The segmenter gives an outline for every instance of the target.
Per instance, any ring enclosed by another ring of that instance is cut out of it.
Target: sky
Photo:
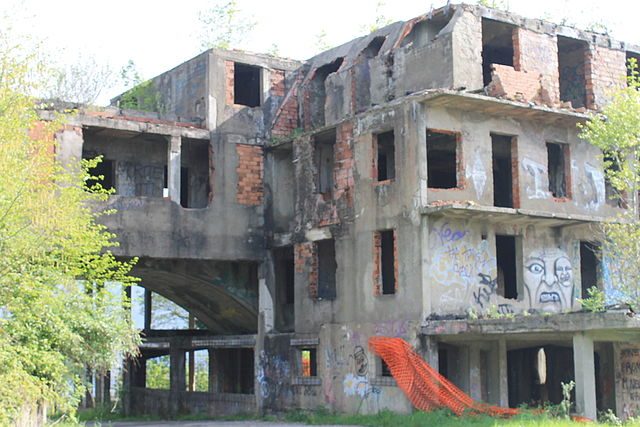
[[[199,25],[198,13],[216,4],[216,0],[189,0],[181,2],[162,0],[112,0],[106,1],[72,0],[0,0],[0,13],[16,33],[25,34],[43,42],[43,48],[62,64],[72,63],[80,58],[91,58],[113,70],[112,87],[103,92],[97,104],[103,104],[124,89],[117,78],[119,71],[129,60],[133,60],[142,77],[151,78],[200,53],[198,34]],[[446,4],[446,0],[331,0],[315,1],[293,0],[237,0],[242,13],[256,21],[257,25],[240,47],[254,52],[267,52],[276,45],[280,56],[306,60],[318,52],[318,36],[325,31],[327,45],[335,46],[365,34],[379,12],[392,22],[409,19]],[[583,29],[594,23],[604,24],[616,39],[640,45],[640,34],[637,21],[640,10],[640,2],[632,0],[501,0],[497,3],[506,3],[510,11],[531,18],[542,18],[557,22],[564,21]]]

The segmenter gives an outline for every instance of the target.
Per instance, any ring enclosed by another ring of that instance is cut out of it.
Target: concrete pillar
[[[420,335],[421,347],[421,354],[423,358],[435,371],[439,370],[438,343],[434,337],[425,335]]]
[[[258,379],[258,375],[261,368],[260,364],[261,362],[261,355],[264,351],[265,345],[265,324],[264,313],[260,312],[258,316],[258,320],[256,340],[254,350],[254,376],[255,380],[254,385],[254,391],[256,402],[256,407],[258,415],[264,415],[264,400],[261,391],[261,384]]]
[[[594,348],[593,339],[584,333],[578,333],[573,336],[573,350],[575,377],[576,410],[579,415],[595,420],[597,416],[596,400],[595,377]]]
[[[498,342],[498,365],[499,401],[499,405],[503,407],[509,407],[508,382],[507,355],[507,348],[505,339],[500,339]]]
[[[507,365],[506,340],[500,339],[492,344],[490,351],[487,366],[488,370],[487,374],[488,402],[503,407],[508,407],[508,392],[507,369]]]
[[[480,349],[477,345],[471,345],[469,349],[469,393],[472,398],[477,401],[482,401],[482,375]]]
[[[208,351],[208,373],[209,371],[208,380],[208,393],[215,393],[219,392],[218,377],[218,362],[215,349],[210,348]]]
[[[186,381],[185,358],[185,350],[179,347],[176,342],[172,341],[170,345],[170,403],[169,407],[171,416],[175,416],[178,414],[180,405],[179,406],[180,393],[186,391]]]
[[[177,136],[170,136],[169,139],[167,172],[167,177],[169,195],[169,199],[179,204],[180,202],[181,176],[181,137]]]

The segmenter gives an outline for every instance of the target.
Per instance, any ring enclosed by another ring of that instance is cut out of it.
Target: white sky
[[[101,63],[108,64],[117,72],[132,58],[143,78],[153,77],[198,54],[198,11],[214,3],[210,0],[169,1],[165,0],[0,0],[0,13],[4,13],[16,31],[44,40],[46,48],[63,62],[72,61],[80,55],[88,54]],[[250,51],[265,52],[275,43],[281,56],[304,59],[316,54],[317,37],[324,29],[328,45],[339,45],[365,33],[365,29],[375,20],[377,0],[237,0],[243,11],[252,15],[258,23],[252,35],[241,47]],[[543,18],[558,22],[564,18],[581,29],[596,21],[605,24],[616,39],[640,45],[638,21],[640,2],[636,0],[509,0],[509,10],[529,18]],[[382,7],[383,14],[393,21],[409,19],[446,4],[446,0],[387,0]],[[105,102],[121,89],[115,88],[101,96],[100,101]]]

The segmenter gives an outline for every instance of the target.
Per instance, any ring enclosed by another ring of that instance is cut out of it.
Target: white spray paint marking
[[[546,169],[542,164],[538,163],[533,160],[525,157],[522,161],[522,168],[532,177],[533,183],[526,183],[526,193],[529,198],[534,199],[544,199],[549,198],[549,192],[545,188],[543,182],[543,177],[546,173]]]

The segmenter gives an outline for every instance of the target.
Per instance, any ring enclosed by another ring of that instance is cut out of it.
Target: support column
[[[480,348],[476,345],[471,345],[469,349],[469,393],[472,398],[477,401],[481,401],[482,399],[481,363],[480,358]]]
[[[434,337],[426,335],[421,335],[420,338],[422,350],[422,357],[435,371],[439,371],[439,362],[438,347],[438,343]]]
[[[185,354],[185,350],[179,347],[175,341],[172,341],[170,345],[170,416],[176,416],[179,411],[179,406],[180,393],[186,390]]]
[[[506,342],[505,338],[498,341],[498,371],[499,379],[498,377],[499,385],[499,405],[503,407],[509,407],[508,382],[507,350]]]
[[[583,333],[578,333],[573,336],[573,350],[575,377],[576,410],[579,415],[595,420],[597,416],[596,400],[594,350],[593,339]]]
[[[254,391],[256,402],[256,407],[258,415],[264,415],[264,400],[261,391],[261,384],[259,380],[258,381],[261,359],[260,355],[264,352],[265,346],[265,323],[264,314],[262,311],[258,316],[257,335],[254,350],[254,376],[255,380],[254,385]]]
[[[208,356],[208,393],[219,393],[218,376],[218,361],[216,356],[216,350],[211,347],[208,351],[209,358]]]
[[[167,182],[170,200],[180,204],[181,177],[181,137],[177,136],[170,136],[169,139],[168,155],[167,174]]]

